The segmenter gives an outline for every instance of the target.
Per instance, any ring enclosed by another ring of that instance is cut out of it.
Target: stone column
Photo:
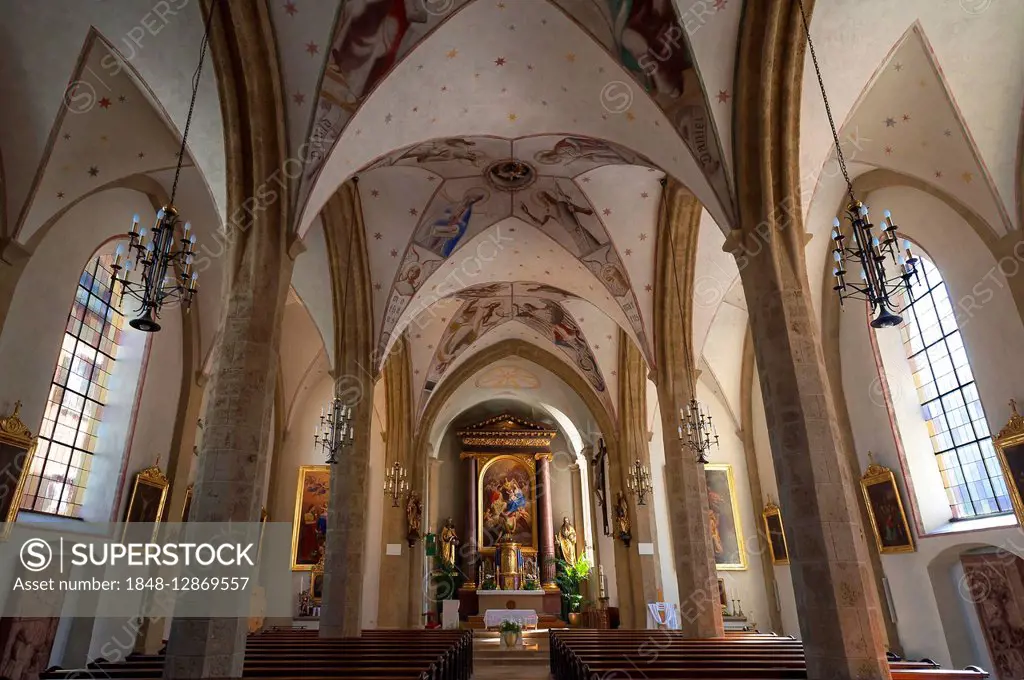
[[[870,581],[866,544],[856,504],[853,476],[837,434],[835,406],[824,366],[817,319],[811,301],[804,255],[808,236],[802,227],[802,203],[798,176],[800,87],[805,56],[804,33],[795,0],[773,3],[749,3],[741,21],[735,85],[736,145],[743,150],[736,167],[739,225],[726,239],[726,249],[736,255],[745,293],[782,511],[784,515],[808,679],[890,678],[885,657],[878,592]],[[763,78],[764,63],[793,65],[773,78]]]
[[[336,347],[335,394],[353,410],[354,443],[338,456],[338,463],[332,466],[327,528],[324,584],[319,633],[324,638],[359,637],[362,626],[362,599],[368,501],[369,452],[372,424],[374,389],[377,376],[376,358],[373,354],[372,311],[362,214],[355,182],[343,185],[324,207],[322,214],[332,282]]]
[[[633,562],[636,557],[630,554],[637,551],[635,534],[628,547],[618,538],[618,528],[616,522],[616,510],[617,496],[619,492],[626,493],[625,454],[619,442],[606,437],[608,456],[607,461],[608,487],[606,499],[613,538],[613,552],[605,558],[614,560],[615,568],[615,578],[621,627],[635,629],[644,627],[643,613],[637,610],[636,603],[642,599],[642,593],[636,593],[639,581],[633,577]],[[635,531],[635,513],[630,506],[629,511],[632,535]]]
[[[190,519],[191,522],[258,523],[262,502],[262,483],[268,462],[268,441],[265,435],[270,426],[275,392],[281,320],[293,262],[286,253],[282,236],[277,236],[272,225],[275,210],[256,214],[250,229],[236,232],[232,250],[234,278],[227,287],[214,366],[211,376]],[[163,674],[168,678],[241,677],[248,624],[247,617],[231,618],[176,618],[172,624]]]
[[[619,408],[620,436],[624,474],[626,478],[636,459],[649,470],[650,462],[648,446],[646,405],[647,391],[647,367],[640,351],[621,328],[619,334]],[[662,588],[659,550],[656,527],[653,515],[653,499],[648,495],[644,505],[640,505],[637,498],[629,494],[631,510],[633,517],[633,539],[638,548],[629,552],[634,580],[634,601],[637,625],[646,624],[647,603],[658,601]],[[654,550],[654,555],[640,555],[639,544],[649,544]]]
[[[438,458],[430,457],[428,461],[427,481],[426,512],[428,520],[425,525],[427,527],[426,531],[436,533],[439,531],[441,521],[439,510],[440,481],[441,477],[441,468],[444,462]]]
[[[419,621],[419,617],[409,620],[409,587],[403,587],[411,577],[412,552],[423,550],[419,541],[415,547],[408,545],[407,497],[398,500],[399,508],[394,508],[391,497],[381,494],[382,512],[382,544],[379,548],[381,562],[379,583],[377,624],[379,628],[406,628]],[[422,486],[412,468],[410,450],[412,443],[411,420],[412,416],[411,379],[412,372],[408,344],[403,335],[389,356],[383,368],[386,394],[385,461],[396,461],[405,466],[409,477],[410,490],[422,493]],[[387,544],[401,545],[401,555],[388,555]]]
[[[663,183],[664,196],[660,215],[655,298],[655,332],[658,369],[658,392],[666,461],[665,481],[680,604],[680,620],[683,633],[693,637],[721,637],[724,631],[718,592],[717,573],[707,519],[709,509],[704,471],[692,452],[681,449],[677,434],[679,411],[691,400],[691,385],[695,382],[691,328],[693,276],[691,261],[695,257],[702,207],[683,186],[674,181]]]
[[[774,464],[779,486],[780,505],[786,512],[792,573],[809,678],[881,678],[889,676],[885,655],[883,627],[877,594],[870,577],[866,544],[848,465],[843,457],[835,424],[836,419],[800,250],[791,243],[792,234],[781,231],[765,234],[733,232],[725,246],[737,256],[748,306]],[[796,229],[796,225],[779,225],[779,229]]]
[[[467,506],[464,544],[465,544],[464,554],[463,567],[466,577],[466,583],[464,587],[472,589],[476,587],[478,572],[477,558],[478,554],[477,535],[478,513],[478,478],[479,462],[474,456],[465,460],[468,467],[467,473]]]
[[[571,482],[571,489],[573,504],[573,524],[576,529],[577,537],[575,548],[579,556],[585,556],[586,552],[586,543],[584,513],[582,498],[582,486],[581,467],[575,463],[569,466]]]
[[[540,539],[540,566],[542,586],[548,588],[556,587],[555,580],[556,566],[554,552],[554,536],[552,522],[550,467],[550,456],[542,454],[537,461],[537,473],[538,481],[537,498],[539,502],[538,516]]]

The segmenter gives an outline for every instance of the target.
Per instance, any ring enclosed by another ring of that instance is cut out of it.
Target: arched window
[[[1011,511],[1011,502],[995,451],[992,445],[990,432],[949,294],[939,271],[926,256],[919,254],[919,280],[912,286],[912,301],[905,298],[901,329],[904,347],[910,362],[919,402],[954,519],[961,519]]]
[[[69,314],[40,432],[38,446],[27,480],[21,508],[29,511],[76,518],[81,516],[82,503],[107,399],[108,385],[122,334],[123,320],[120,290],[111,290],[110,257],[101,256],[86,267],[79,280],[73,305]]]

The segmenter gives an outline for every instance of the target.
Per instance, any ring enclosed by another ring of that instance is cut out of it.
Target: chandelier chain
[[[837,160],[845,181],[851,202],[856,201],[852,184],[847,168],[839,137],[824,84],[823,79],[810,33],[808,21],[802,0],[797,0],[803,24],[812,61],[822,97],[834,142],[837,155]]]
[[[176,166],[175,174],[170,195],[169,205],[173,205],[186,150],[187,140],[197,98],[199,84],[208,44],[214,11],[219,0],[211,0],[204,27],[204,33],[201,44],[199,63],[192,79],[192,93],[183,133]]]

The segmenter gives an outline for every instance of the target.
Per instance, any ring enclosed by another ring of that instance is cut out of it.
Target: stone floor
[[[501,649],[497,632],[474,631],[474,669],[473,680],[530,680],[550,678],[548,632],[524,633],[523,647],[518,649]]]

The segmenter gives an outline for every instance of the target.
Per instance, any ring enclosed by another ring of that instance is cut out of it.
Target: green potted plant
[[[566,607],[567,617],[570,625],[574,627],[579,626],[581,616],[580,611],[583,598],[581,592],[581,584],[588,579],[591,567],[588,559],[580,557],[574,565],[559,559],[556,577],[556,582],[560,590]]]
[[[499,631],[501,638],[502,645],[507,648],[511,648],[517,646],[521,638],[522,630],[522,626],[518,621],[504,620],[499,625]]]

